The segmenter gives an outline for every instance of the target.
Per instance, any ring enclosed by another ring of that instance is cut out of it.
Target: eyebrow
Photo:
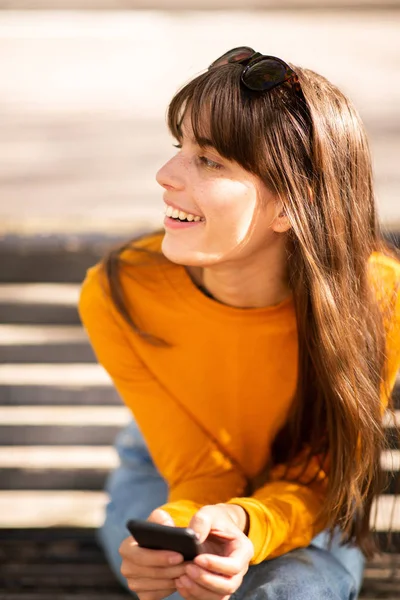
[[[214,148],[215,146],[212,140],[206,137],[199,137],[196,139],[193,137],[185,136],[193,143],[198,145],[201,147],[210,147]],[[182,138],[185,137],[183,134],[182,129],[180,132]]]
[[[200,147],[215,147],[212,141],[212,140],[209,139],[205,137],[199,137],[196,141]]]

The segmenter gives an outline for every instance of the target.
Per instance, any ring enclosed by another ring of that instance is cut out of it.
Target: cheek
[[[252,219],[257,205],[257,194],[254,186],[246,182],[239,181],[223,178],[199,185],[197,189],[197,195],[206,216],[210,218],[224,217],[225,221],[228,222],[243,220],[247,221]]]

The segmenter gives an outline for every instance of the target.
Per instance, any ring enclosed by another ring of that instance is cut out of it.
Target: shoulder
[[[369,259],[368,266],[368,270],[371,284],[376,294],[382,310],[395,310],[400,320],[400,260],[394,256],[386,254],[382,252],[373,252]]]
[[[140,265],[144,263],[148,264],[151,259],[154,261],[160,260],[158,261],[166,260],[161,250],[164,235],[164,231],[159,230],[157,231],[147,233],[127,243],[119,255],[121,263],[124,264]]]
[[[81,286],[78,303],[78,310],[82,323],[88,328],[92,322],[98,322],[108,315],[112,305],[109,287],[106,275],[101,262],[100,262],[87,270],[85,278]]]
[[[394,256],[386,254],[382,252],[373,252],[370,257],[368,263],[372,273],[380,274],[385,280],[400,281],[400,260]]]
[[[106,265],[106,258],[88,269],[80,289],[78,308],[81,319],[84,323],[94,322],[99,318],[105,318],[111,316],[125,326],[125,324],[116,308],[115,296],[117,286],[120,290],[120,294],[131,306],[135,301],[139,302],[145,293],[146,288],[159,286],[160,280],[158,264],[169,262],[162,253],[161,246],[164,232],[158,231],[143,235],[142,237],[126,244],[119,252],[114,252],[115,262],[118,266],[118,284],[113,285],[111,291]]]
[[[388,369],[388,378],[389,390],[393,389],[398,371],[400,368],[400,261],[395,257],[380,252],[376,252],[370,257],[369,264],[370,274],[372,281],[373,288],[375,288],[380,309],[382,314],[386,335],[386,350]]]

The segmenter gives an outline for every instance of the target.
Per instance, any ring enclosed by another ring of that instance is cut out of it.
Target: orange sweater
[[[163,264],[155,264],[141,253],[126,250],[123,256],[132,263],[121,271],[123,287],[133,320],[139,328],[173,344],[170,349],[152,346],[138,336],[119,315],[103,288],[105,282],[97,265],[89,270],[82,288],[79,307],[81,317],[99,361],[109,373],[123,401],[131,410],[144,436],[155,465],[169,485],[169,502],[162,507],[170,513],[178,526],[187,526],[192,516],[202,505],[229,502],[241,505],[249,514],[250,529],[248,535],[255,549],[251,565],[306,545],[322,528],[313,522],[324,498],[323,473],[318,481],[308,486],[282,480],[279,466],[271,473],[269,481],[245,498],[247,483],[253,482],[268,462],[271,443],[286,419],[296,385],[298,342],[293,300],[291,296],[279,304],[265,308],[243,309],[224,305],[204,295],[194,284],[183,266],[165,260]],[[371,263],[383,277],[384,285],[391,290],[400,279],[400,263],[375,252],[371,257]],[[389,340],[390,390],[394,385],[397,371],[400,366],[400,300]],[[147,237],[142,244],[160,252],[161,234]]]

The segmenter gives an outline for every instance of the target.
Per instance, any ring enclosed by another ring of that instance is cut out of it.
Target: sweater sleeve
[[[322,505],[327,485],[327,469],[321,467],[319,457],[313,457],[305,470],[306,458],[299,456],[295,466],[287,470],[286,465],[278,465],[271,470],[268,482],[261,487],[250,497],[237,497],[229,500],[227,504],[235,504],[241,506],[247,513],[249,517],[249,527],[248,536],[253,544],[255,552],[250,564],[258,564],[264,560],[274,558],[296,548],[308,546],[314,536],[324,529],[324,523],[316,521],[316,517]],[[296,482],[288,481],[297,478]]]
[[[162,507],[169,512],[178,526],[187,526],[192,516],[203,505],[224,502],[233,496],[244,494],[247,482],[244,475],[220,449],[201,427],[164,388],[143,363],[134,348],[125,324],[113,305],[103,285],[100,269],[96,266],[89,270],[81,289],[79,304],[79,313],[99,363],[109,374],[122,400],[131,411],[143,435],[157,470],[166,481],[169,489],[168,502]]]
[[[248,535],[254,546],[255,552],[250,564],[257,564],[266,559],[274,558],[298,547],[306,547],[311,542],[312,538],[324,529],[325,524],[316,520],[318,514],[323,504],[327,486],[329,469],[329,458],[323,464],[320,457],[314,457],[304,471],[306,457],[299,455],[296,467],[290,468],[286,475],[286,465],[278,465],[271,471],[268,483],[259,488],[251,497],[238,497],[230,499],[227,503],[241,505],[249,517],[249,530]],[[400,294],[395,297],[391,312],[390,322],[385,323],[386,333],[386,343],[387,377],[386,382],[382,381],[381,389],[382,413],[384,413],[393,390],[400,367]],[[298,482],[289,481],[298,478]]]

